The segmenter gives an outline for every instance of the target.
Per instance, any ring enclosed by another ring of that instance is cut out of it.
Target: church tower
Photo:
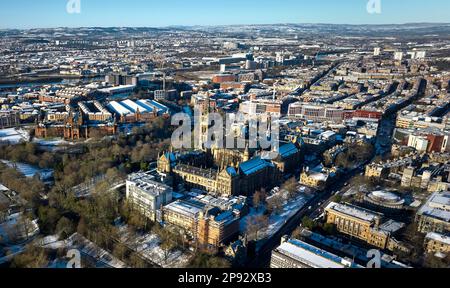
[[[250,160],[250,153],[248,144],[247,143],[243,156],[243,162],[246,162]]]
[[[206,147],[205,146],[208,140],[209,126],[210,101],[210,95],[208,91],[205,102],[206,100],[205,106],[202,107],[199,122],[200,120],[200,131],[198,131],[199,135],[198,136],[198,145],[197,149],[202,149],[200,150],[206,151]]]

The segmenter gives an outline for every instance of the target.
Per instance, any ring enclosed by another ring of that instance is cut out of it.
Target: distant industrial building
[[[109,102],[107,108],[115,117],[119,122],[123,123],[142,122],[146,122],[156,118],[156,117],[165,115],[169,113],[169,108],[158,102],[153,100],[142,99],[136,101],[127,99],[119,102],[117,101],[113,101]]]
[[[20,114],[19,112],[11,111],[0,111],[0,129],[9,128],[17,126],[20,124]]]
[[[280,117],[281,115],[281,111],[282,103],[281,101],[265,100],[260,99],[258,100],[254,100],[243,102],[240,106],[240,112],[250,115],[270,115]]]
[[[307,120],[316,121],[330,121],[339,123],[343,121],[344,117],[344,110],[340,108],[329,107],[322,105],[314,105],[298,102],[289,105],[289,110],[288,115],[292,117],[299,117]]]
[[[178,98],[178,94],[177,90],[171,89],[173,90],[155,90],[154,93],[154,99],[157,100],[177,100]]]
[[[136,76],[128,75],[112,74],[114,75],[109,75],[105,76],[105,82],[110,85],[115,86],[129,85],[136,86],[139,84],[139,78]]]
[[[133,93],[136,88],[136,86],[134,85],[121,85],[119,86],[118,86],[107,88],[100,89],[98,90],[99,92],[107,94],[108,97],[121,98],[125,98],[129,96]]]

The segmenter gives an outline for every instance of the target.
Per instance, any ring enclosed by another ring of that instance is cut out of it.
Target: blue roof
[[[249,175],[257,172],[267,167],[271,166],[271,163],[268,162],[264,160],[259,156],[243,163],[239,166],[241,172],[245,174],[245,175]]]
[[[215,217],[215,221],[220,222],[222,221],[234,219],[234,216],[232,212],[230,211],[226,211],[220,214]]]
[[[229,175],[232,176],[236,176],[237,174],[237,173],[235,169],[236,168],[230,167],[229,166],[226,170]]]
[[[297,147],[292,143],[291,143],[283,145],[279,149],[279,154],[284,158],[288,157],[298,152],[299,151]]]
[[[150,104],[154,105],[155,106],[159,109],[162,110],[163,113],[167,113],[169,110],[169,108],[158,102],[153,100],[150,100]]]
[[[165,157],[171,162],[176,162],[176,157],[174,153],[171,153],[169,152],[165,154]]]
[[[118,103],[130,111],[134,113],[138,112],[136,111],[137,110],[133,108],[128,105],[123,101]]]
[[[154,111],[154,108],[143,101],[140,100],[136,102],[136,104],[146,109],[147,111],[152,112]]]
[[[190,116],[192,116],[192,112],[190,107],[188,106],[184,106],[182,109],[182,111]]]
[[[343,258],[340,257],[336,255],[330,253],[324,250],[318,248],[314,246],[308,244],[302,241],[296,240],[297,239],[292,239],[288,241],[288,242],[294,245],[302,248],[315,254],[323,257],[327,259],[336,263],[342,263]],[[352,262],[351,267],[352,268],[357,268],[360,266]]]

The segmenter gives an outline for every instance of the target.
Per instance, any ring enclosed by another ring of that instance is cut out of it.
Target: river
[[[84,84],[88,84],[92,82],[101,81],[105,80],[103,76],[97,76],[99,77],[87,78],[86,78],[64,79],[60,81],[50,80],[39,82],[27,82],[23,83],[7,84],[0,84],[0,90],[5,89],[12,89],[24,87],[38,87],[46,85],[70,84],[74,84],[80,82]]]

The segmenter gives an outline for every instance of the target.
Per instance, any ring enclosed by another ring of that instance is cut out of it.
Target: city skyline
[[[367,269],[424,269],[450,268],[450,20],[450,1],[425,0],[229,0],[225,1],[141,0],[4,0],[0,14],[0,252],[0,269],[24,269],[154,269],[165,273],[145,274],[147,279],[162,280],[177,287],[204,287],[252,285],[271,286],[284,279],[298,279],[304,269],[334,269],[360,271]],[[347,277],[346,284],[363,285],[361,281]],[[304,274],[309,279],[325,286],[324,280]],[[411,277],[397,277],[401,288]]]
[[[381,13],[369,13],[367,8],[368,0],[351,0],[341,4],[336,1],[325,0],[317,2],[288,0],[277,2],[263,0],[259,1],[250,0],[243,3],[233,0],[222,3],[212,3],[202,0],[194,1],[188,7],[179,0],[170,0],[162,2],[136,0],[130,1],[111,0],[106,2],[97,0],[81,1],[81,8],[80,13],[69,13],[66,6],[69,0],[45,0],[41,1],[19,0],[17,1],[5,1],[0,16],[1,20],[0,29],[22,29],[68,27],[156,27],[179,26],[212,26],[291,23],[370,25],[414,23],[441,23],[448,22],[450,7],[450,3],[435,0],[427,1],[414,0],[407,3],[398,0],[390,1],[381,1]]]

